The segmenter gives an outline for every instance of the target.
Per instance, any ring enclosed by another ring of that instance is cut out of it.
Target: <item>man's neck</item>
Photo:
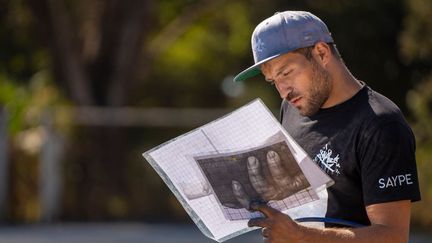
[[[332,79],[332,87],[331,92],[328,99],[321,108],[328,108],[342,103],[351,98],[361,89],[363,85],[354,77],[343,63],[339,62],[332,67],[331,77]]]

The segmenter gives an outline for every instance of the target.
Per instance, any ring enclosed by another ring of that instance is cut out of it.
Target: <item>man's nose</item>
[[[274,83],[277,90],[281,98],[281,99],[285,99],[287,96],[291,88],[285,83],[281,82],[275,81],[275,83]]]

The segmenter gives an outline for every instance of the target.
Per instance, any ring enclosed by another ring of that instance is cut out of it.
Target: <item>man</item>
[[[252,47],[255,64],[235,77],[234,81],[241,81],[261,73],[269,84],[274,85],[283,100],[281,108],[281,121],[283,126],[304,149],[315,162],[334,180],[335,184],[327,189],[328,196],[325,216],[351,221],[366,225],[360,228],[340,228],[330,225],[323,229],[311,228],[297,224],[288,216],[265,205],[253,205],[252,209],[261,211],[266,217],[249,221],[249,226],[260,226],[266,242],[408,242],[411,202],[420,200],[415,157],[415,141],[411,130],[396,105],[354,77],[348,70],[335,47],[333,39],[325,24],[317,17],[310,13],[299,11],[287,11],[275,14],[258,25],[252,35]]]

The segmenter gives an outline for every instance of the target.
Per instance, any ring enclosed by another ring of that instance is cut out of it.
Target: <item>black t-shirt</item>
[[[411,130],[397,106],[388,99],[365,85],[358,93],[348,100],[338,105],[325,109],[321,109],[311,117],[302,116],[295,107],[291,106],[288,101],[283,101],[281,109],[281,120],[283,126],[317,164],[335,181],[334,185],[328,188],[328,196],[326,217],[344,219],[363,224],[371,225],[364,208],[369,205],[393,201],[404,200],[418,201],[420,197],[415,157],[415,139]]]

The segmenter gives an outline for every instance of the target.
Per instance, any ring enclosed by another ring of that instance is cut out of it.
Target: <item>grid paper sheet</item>
[[[332,181],[306,154],[303,150],[286,132],[259,98],[250,103],[223,117],[163,144],[144,153],[144,156],[162,178],[203,233],[210,238],[220,242],[254,229],[247,227],[247,219],[259,216],[259,213],[252,213],[244,209],[234,209],[221,204],[204,174],[194,157],[200,156],[217,155],[223,153],[233,153],[248,150],[262,146],[275,134],[282,134],[283,138],[288,144],[292,154],[311,186],[299,192],[280,201],[271,201],[270,205],[278,209],[286,211],[291,208],[307,204],[318,199],[317,189],[331,185]],[[296,215],[302,214],[297,211]]]

